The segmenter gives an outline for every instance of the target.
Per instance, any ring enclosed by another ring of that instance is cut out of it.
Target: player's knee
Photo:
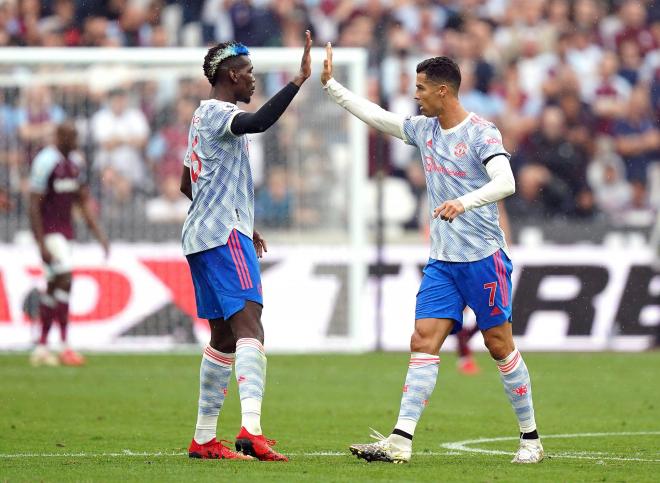
[[[498,338],[491,338],[489,339],[485,339],[485,344],[492,358],[496,360],[503,360],[513,351],[513,347],[510,347],[506,340]]]
[[[235,353],[236,349],[236,345],[235,341],[232,336],[231,340],[224,338],[216,339],[212,337],[209,345],[214,349],[220,352],[230,354]]]
[[[415,329],[411,337],[410,346],[410,352],[419,352],[432,354],[434,349],[432,341],[429,337],[425,337],[422,333]]]

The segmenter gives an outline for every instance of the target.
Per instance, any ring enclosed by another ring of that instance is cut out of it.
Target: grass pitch
[[[268,381],[262,419],[266,435],[279,441],[276,448],[292,457],[290,464],[276,463],[190,460],[185,453],[195,428],[199,355],[90,355],[87,368],[30,368],[26,355],[0,356],[0,481],[308,481],[356,482],[379,481],[525,481],[658,481],[660,470],[660,352],[636,354],[523,354],[531,373],[537,420],[546,452],[546,460],[539,465],[521,466],[508,463],[517,447],[515,418],[502,389],[496,369],[484,354],[477,357],[483,372],[474,378],[457,375],[453,356],[443,355],[436,389],[416,431],[413,460],[409,465],[367,463],[348,454],[349,443],[369,441],[369,425],[387,434],[395,422],[409,355],[405,354],[269,356]],[[236,386],[233,380],[220,420],[218,437],[232,440],[240,426],[240,411]]]

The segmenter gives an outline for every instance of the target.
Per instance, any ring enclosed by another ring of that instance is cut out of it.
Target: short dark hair
[[[204,74],[213,87],[217,82],[219,70],[223,67],[225,67],[236,59],[244,55],[249,55],[247,48],[241,43],[234,41],[230,41],[217,44],[217,45],[209,49],[204,59],[203,68]],[[231,48],[234,54],[226,58],[216,65],[213,62],[218,52]]]
[[[425,73],[428,79],[433,82],[440,83],[444,82],[450,85],[458,92],[461,82],[461,75],[460,70],[455,61],[448,57],[442,56],[426,59],[418,64],[416,70],[417,73]]]

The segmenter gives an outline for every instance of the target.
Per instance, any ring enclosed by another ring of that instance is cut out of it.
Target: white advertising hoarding
[[[520,349],[545,351],[644,350],[654,343],[660,325],[660,274],[652,269],[650,249],[611,249],[599,246],[545,246],[536,248],[513,248],[513,304],[514,331]],[[267,349],[272,352],[360,351],[374,349],[379,339],[383,349],[406,351],[413,326],[415,297],[429,248],[422,245],[389,247],[384,254],[384,268],[381,280],[382,307],[380,325],[375,320],[375,304],[378,280],[375,276],[375,253],[366,255],[370,276],[362,291],[360,318],[353,324],[349,324],[348,265],[353,257],[348,247],[273,245],[261,265],[265,307],[263,315]],[[196,319],[194,296],[187,265],[176,244],[156,245],[126,244],[113,246],[110,258],[104,261],[99,248],[93,245],[74,245],[75,267],[71,306],[70,342],[76,347],[89,350],[168,350],[186,343],[207,343],[208,333],[206,321]],[[0,246],[0,350],[29,349],[35,338],[37,327],[24,312],[24,302],[31,289],[43,287],[40,262],[34,247]],[[475,349],[484,347],[477,336],[473,342]],[[56,327],[50,335],[56,342],[59,335]],[[472,323],[473,317],[468,312],[465,324]],[[454,342],[451,337],[446,346],[450,350]]]

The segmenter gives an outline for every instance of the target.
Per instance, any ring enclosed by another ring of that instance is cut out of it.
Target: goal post
[[[166,198],[164,178],[134,180],[127,199],[123,199],[103,170],[97,169],[100,149],[93,117],[107,105],[110,93],[118,88],[128,93],[130,107],[141,108],[149,124],[149,135],[140,149],[147,177],[160,170],[157,133],[174,122],[178,102],[183,96],[202,98],[208,96],[208,84],[201,70],[206,48],[0,48],[0,106],[12,117],[5,119],[0,147],[0,187],[18,200],[0,227],[0,241],[9,255],[17,250],[36,251],[30,242],[25,189],[31,155],[50,140],[48,134],[33,136],[20,125],[30,121],[30,110],[43,103],[48,123],[67,118],[75,121],[80,133],[81,147],[90,166],[93,191],[99,201],[99,218],[121,252],[135,246],[140,257],[153,251],[149,247],[168,245],[163,251],[173,257],[179,240],[181,223],[151,218],[153,199]],[[322,89],[319,80],[326,49],[312,48],[312,75],[279,121],[269,131],[250,140],[250,156],[255,159],[255,185],[257,192],[266,192],[276,181],[268,177],[279,168],[286,172],[291,201],[289,218],[271,220],[263,229],[271,247],[283,247],[288,258],[283,262],[293,275],[304,258],[324,259],[345,266],[322,283],[318,298],[335,298],[333,315],[310,350],[348,350],[370,349],[369,341],[360,340],[371,320],[365,320],[363,300],[367,274],[367,254],[365,195],[367,180],[367,130],[364,124],[328,99]],[[250,48],[258,90],[254,103],[240,108],[256,109],[297,73],[303,48]],[[365,96],[367,81],[367,53],[364,49],[336,48],[333,52],[334,76],[356,94]],[[25,324],[19,306],[32,281],[23,280],[10,295],[10,310],[16,331]],[[140,335],[144,339],[162,337],[177,341],[171,332],[172,320],[163,320],[165,334],[154,334],[153,328]],[[112,314],[124,335],[139,315]],[[174,297],[154,305],[154,310],[167,319],[173,311],[160,310],[166,305],[175,303]],[[268,256],[264,260],[264,275],[278,270]],[[296,305],[295,279],[291,280],[290,300],[281,303]],[[85,302],[72,301],[72,311],[84,311]],[[255,226],[261,229],[260,208],[257,204]],[[155,313],[143,313],[140,317],[153,319]],[[80,231],[83,241],[90,238],[84,229]],[[326,273],[314,266],[303,270]],[[92,243],[77,253],[88,253]],[[75,338],[76,324],[70,336]],[[275,254],[271,260],[282,261]],[[265,296],[270,288],[266,281]]]

